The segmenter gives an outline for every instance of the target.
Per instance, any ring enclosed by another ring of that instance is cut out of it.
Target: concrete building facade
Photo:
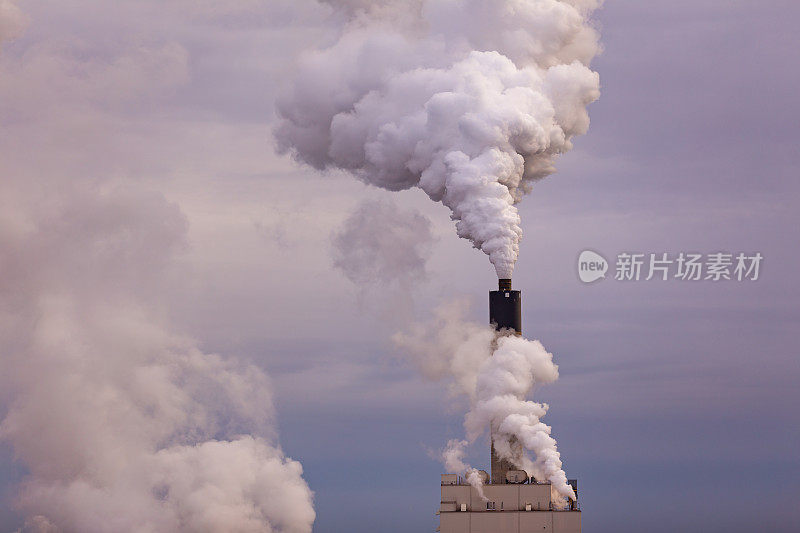
[[[551,497],[551,487],[549,483],[537,483],[529,479],[522,483],[488,484],[482,487],[484,498],[479,494],[478,490],[456,474],[443,474],[441,484],[440,525],[437,530],[441,533],[581,533],[581,513],[576,502],[571,504],[569,509],[562,510],[554,509]]]

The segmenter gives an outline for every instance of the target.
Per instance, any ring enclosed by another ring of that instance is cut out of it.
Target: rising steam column
[[[490,323],[499,331],[505,331],[509,334],[521,335],[521,296],[520,291],[512,290],[512,279],[499,279],[499,290],[489,292],[489,309]],[[494,446],[494,440],[492,437],[491,452],[491,484],[501,484],[506,482],[506,478],[509,471],[515,470],[514,466],[507,460],[498,457]]]
[[[440,525],[437,531],[443,533],[581,533],[581,513],[577,502],[572,502],[565,508],[554,507],[552,486],[549,481],[540,482],[529,476],[527,472],[517,469],[507,461],[499,458],[495,451],[493,440],[491,454],[491,476],[483,471],[478,472],[484,484],[478,489],[457,473],[442,474],[441,479]],[[512,290],[511,279],[499,279],[499,290],[489,292],[490,321],[498,331],[511,335],[521,335],[521,292]],[[577,480],[569,480],[572,486],[577,497]],[[512,441],[512,450],[520,444]]]

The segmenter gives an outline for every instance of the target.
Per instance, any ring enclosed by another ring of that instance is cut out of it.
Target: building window
[[[496,502],[491,501],[487,501],[486,504],[487,511],[490,510],[496,510]]]

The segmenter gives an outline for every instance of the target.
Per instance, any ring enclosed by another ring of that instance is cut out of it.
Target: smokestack
[[[517,335],[521,335],[521,302],[520,291],[512,290],[511,279],[499,279],[499,290],[489,292],[489,308],[490,322],[497,330],[510,329],[515,331]]]
[[[489,312],[490,322],[498,331],[505,330],[513,330],[516,335],[521,336],[521,296],[520,291],[512,290],[512,280],[508,278],[500,278],[498,291],[489,291]],[[492,435],[491,454],[491,484],[499,484],[506,483],[507,472],[518,469],[507,460],[499,458],[494,447],[494,438]],[[522,453],[521,445],[514,439],[511,447]]]

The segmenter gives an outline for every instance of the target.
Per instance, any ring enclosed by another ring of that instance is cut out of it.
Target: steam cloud
[[[339,40],[329,48],[307,55],[290,87],[276,105],[281,120],[274,131],[279,149],[318,169],[341,168],[367,183],[393,191],[417,187],[450,209],[458,234],[488,255],[500,278],[511,278],[522,233],[516,204],[531,188],[532,182],[553,173],[554,157],[571,149],[573,136],[585,133],[590,122],[585,107],[599,97],[599,77],[587,67],[599,50],[598,36],[588,20],[600,0],[437,0],[365,2],[329,0],[348,21]]]
[[[87,173],[76,151],[92,144],[72,138],[88,129],[50,127],[63,115],[31,112],[43,108],[78,114],[89,123],[98,118],[90,103],[117,95],[120,85],[130,88],[127,99],[145,98],[163,82],[173,84],[172,69],[158,69],[162,55],[170,66],[184,57],[176,47],[124,56],[125,76],[115,77],[115,67],[102,72],[94,86],[83,85],[86,71],[40,47],[35,52],[45,59],[36,65],[50,85],[73,87],[83,107],[77,107],[62,91],[16,90],[14,83],[0,83],[0,112],[20,112],[57,144],[61,131],[70,131],[68,146],[18,141],[7,125],[2,123],[0,201],[0,436],[28,471],[15,496],[16,505],[25,516],[24,533],[209,532],[213,531],[309,533],[315,517],[311,492],[302,477],[302,465],[286,457],[278,445],[268,379],[260,369],[200,351],[194,340],[172,332],[167,315],[167,303],[162,296],[177,279],[173,259],[185,244],[187,224],[179,209],[160,196]],[[0,0],[0,39],[12,38],[20,32],[25,17],[8,0]],[[14,80],[12,67],[0,60],[0,80]],[[60,159],[59,147],[70,155]]]
[[[434,240],[430,221],[423,215],[415,211],[402,210],[392,201],[364,200],[333,235],[333,265],[343,272],[348,279],[357,285],[380,283],[385,284],[396,284],[407,291],[412,284],[427,276],[426,264]]]
[[[451,440],[442,456],[447,470],[467,473],[467,480],[480,490],[480,482],[474,470],[463,462],[465,447],[490,431],[498,455],[530,474],[537,480],[551,482],[555,501],[559,506],[576,496],[567,481],[555,440],[551,435],[551,428],[540,421],[549,409],[547,405],[525,399],[536,385],[551,383],[558,379],[558,367],[540,342],[495,332],[491,326],[472,323],[463,319],[466,306],[462,301],[437,308],[433,320],[413,325],[408,332],[395,335],[394,342],[419,365],[424,374],[433,379],[448,379],[451,394],[467,396],[471,407],[465,417],[466,441]],[[525,451],[532,452],[534,459],[529,458]],[[515,441],[521,444],[523,449],[513,445]]]
[[[464,462],[467,447],[470,443],[465,440],[457,440],[453,439],[448,442],[446,447],[442,454],[442,458],[445,469],[449,472],[464,472],[466,475],[466,479],[469,484],[476,488],[478,494],[484,501],[488,500],[485,496],[483,488],[484,482],[478,470],[470,466]]]
[[[59,198],[30,196],[8,182],[0,188],[3,222],[0,226],[0,345],[0,387],[8,410],[0,425],[0,438],[9,442],[30,473],[18,492],[17,505],[29,516],[24,532],[64,531],[69,532],[158,531],[310,532],[314,517],[311,493],[301,476],[301,465],[285,457],[276,443],[268,378],[259,370],[201,352],[193,341],[170,332],[159,317],[163,313],[155,297],[164,282],[171,254],[181,245],[186,225],[179,211],[158,196],[130,191],[60,193]]]

